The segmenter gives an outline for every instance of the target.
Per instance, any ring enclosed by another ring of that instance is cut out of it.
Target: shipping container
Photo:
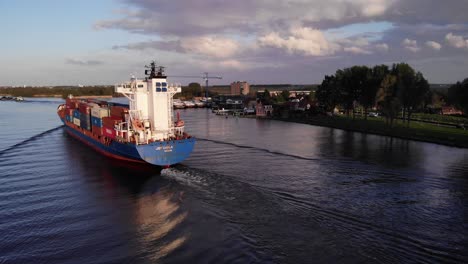
[[[91,117],[91,122],[93,126],[101,127],[103,126],[102,119],[98,117],[92,116]]]
[[[73,119],[73,123],[78,126],[80,126],[80,119],[74,117]]]
[[[91,107],[87,105],[89,104],[85,103],[80,103],[79,105],[79,109],[80,113],[89,114],[91,113]]]
[[[114,129],[110,128],[104,127],[102,131],[104,136],[106,136],[110,138],[115,139],[116,133],[116,131]]]
[[[110,115],[114,117],[117,117],[122,118],[125,113],[128,113],[128,109],[124,107],[120,106],[112,106],[111,108]]]
[[[73,117],[79,119],[81,115],[78,109],[74,109],[76,110],[73,110]]]
[[[92,132],[97,135],[102,136],[103,134],[103,128],[101,127],[99,127],[92,125]]]
[[[74,109],[67,109],[66,111],[66,115],[73,116],[74,115],[73,112],[74,114]]]
[[[78,108],[78,106],[79,102],[75,99],[66,98],[66,109],[74,109]]]
[[[84,114],[82,113],[80,117],[80,124],[82,128],[89,130],[91,130],[91,119],[89,114]]]
[[[68,122],[72,122],[72,119],[73,117],[69,115],[66,115],[66,121]]]
[[[109,109],[107,108],[97,107],[93,107],[91,110],[91,115],[95,117],[101,118],[109,116]]]
[[[115,126],[117,124],[123,121],[119,118],[115,117],[110,116],[112,117],[103,117],[102,120],[103,127],[110,128],[112,128],[112,130]]]

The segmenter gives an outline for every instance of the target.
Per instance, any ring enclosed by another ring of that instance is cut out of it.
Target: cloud
[[[453,33],[448,33],[445,38],[445,39],[452,47],[459,48],[468,48],[468,39],[464,39],[462,36],[451,34]]]
[[[424,44],[426,44],[426,46],[435,50],[440,50],[442,46],[440,43],[433,41],[428,41]]]
[[[239,51],[240,47],[239,43],[231,39],[223,37],[207,36],[202,36],[200,37],[192,37],[182,38],[178,40],[163,41],[150,41],[127,44],[128,45],[115,45],[111,48],[116,49],[141,50],[145,50],[149,49],[158,50],[171,51],[181,53],[197,55],[219,58],[225,58],[233,56]]]
[[[328,41],[320,30],[318,30],[306,27],[300,27],[296,28],[292,28],[288,33],[289,36],[281,37],[277,32],[272,32],[259,38],[258,41],[259,45],[263,47],[271,47],[285,49],[291,54],[296,53],[311,56],[322,56],[334,54],[339,49],[339,45]]]
[[[238,43],[233,40],[228,38],[207,36],[203,36],[201,37],[194,37],[186,38],[181,40],[181,47],[187,52],[220,58],[225,58],[233,56],[238,51],[240,47]]]
[[[403,40],[402,44],[404,48],[412,52],[418,52],[420,49],[418,45],[416,40],[412,40],[407,38]]]
[[[67,64],[75,65],[86,66],[91,66],[100,65],[104,63],[102,61],[94,60],[82,60],[70,58],[69,58],[65,60],[66,65]]]
[[[381,44],[376,44],[375,47],[375,49],[381,52],[387,52],[389,49],[389,45],[385,43],[379,43]]]
[[[345,46],[344,51],[347,52],[355,54],[372,54],[372,52],[359,47],[354,46],[352,47],[346,47]]]

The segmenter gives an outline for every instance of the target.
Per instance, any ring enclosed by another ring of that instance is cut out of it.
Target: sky
[[[201,77],[204,72],[223,78],[210,80],[210,85],[228,84],[234,81],[246,81],[252,84],[316,84],[339,69],[356,65],[370,66],[406,62],[419,71],[432,83],[452,83],[468,78],[468,0],[236,0],[87,0],[73,1],[51,0],[0,0],[0,86],[45,85],[93,85],[114,84],[128,80],[131,76],[144,77],[144,66],[154,59],[158,65],[165,66],[169,81],[184,84],[203,81]],[[184,78],[175,76],[199,76],[201,78]]]

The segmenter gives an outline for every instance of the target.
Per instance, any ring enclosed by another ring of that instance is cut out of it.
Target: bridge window
[[[162,85],[163,87],[167,87],[167,83],[165,82],[163,82]]]
[[[163,92],[167,92],[167,88],[165,87],[163,87],[162,90]]]
[[[162,85],[161,84],[160,82],[156,82],[156,86],[158,87]]]
[[[143,84],[139,84],[138,87],[139,88],[143,88],[145,86]]]
[[[161,92],[161,88],[159,87],[157,87],[156,90],[156,92]]]

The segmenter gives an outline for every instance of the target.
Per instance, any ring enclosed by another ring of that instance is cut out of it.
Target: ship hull
[[[114,141],[108,144],[104,144],[100,141],[91,135],[87,135],[80,130],[74,127],[62,118],[62,121],[65,125],[65,129],[68,134],[84,143],[98,152],[106,156],[113,158],[130,162],[147,163],[159,166],[168,166],[179,163],[188,158],[194,147],[195,143],[195,139],[191,138],[159,142],[154,142],[147,144],[139,145],[128,143],[122,143]]]

